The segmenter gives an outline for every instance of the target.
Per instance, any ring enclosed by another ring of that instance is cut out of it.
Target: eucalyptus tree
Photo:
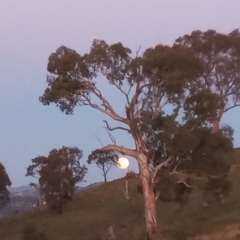
[[[132,149],[126,146],[120,146],[115,142],[95,150],[93,153],[100,153],[108,151],[112,151],[115,153],[130,156],[137,160],[139,168],[139,172],[143,190],[145,209],[145,217],[147,234],[149,239],[153,239],[158,233],[154,188],[156,173],[169,159],[165,159],[160,165],[155,166],[149,162],[148,153],[146,146],[147,139],[141,131],[139,123],[139,118],[144,115],[152,121],[157,117],[167,108],[176,113],[179,109],[180,103],[185,100],[188,87],[191,82],[199,76],[201,69],[201,64],[198,60],[192,53],[181,46],[173,46],[173,47],[158,45],[156,47],[147,49],[140,56],[140,50],[135,54],[121,43],[109,44],[102,40],[94,40],[89,52],[81,55],[74,50],[64,46],[59,47],[56,51],[49,56],[47,69],[49,73],[47,77],[47,87],[40,98],[40,102],[46,105],[53,103],[63,112],[67,114],[73,114],[76,107],[87,106],[95,110],[103,113],[115,121],[116,125],[112,128],[106,121],[106,127],[109,132],[122,131],[128,133],[133,140],[135,145]],[[100,90],[101,84],[109,84],[117,91],[122,94],[125,100],[123,106],[124,114],[120,114],[111,103],[111,99],[107,99]]]
[[[225,113],[234,108],[240,106],[240,33],[237,28],[228,34],[219,33],[214,30],[209,30],[204,32],[200,31],[193,31],[191,34],[182,36],[176,40],[175,44],[184,46],[190,49],[196,57],[197,57],[201,60],[203,67],[203,71],[196,80],[195,84],[191,84],[195,91],[208,90],[218,95],[221,103],[212,121],[214,131],[218,131],[220,122],[224,113]]]

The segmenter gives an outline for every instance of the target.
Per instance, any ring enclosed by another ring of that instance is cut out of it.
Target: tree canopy
[[[27,168],[27,172],[26,176],[39,177],[39,182],[41,190],[44,196],[49,207],[58,210],[58,213],[61,214],[63,205],[68,201],[72,200],[75,190],[76,184],[81,181],[82,181],[86,173],[87,169],[84,165],[80,166],[80,161],[82,157],[82,151],[76,147],[72,148],[68,147],[63,147],[59,149],[52,149],[47,157],[43,156],[39,156],[33,159],[32,160],[32,164]]]

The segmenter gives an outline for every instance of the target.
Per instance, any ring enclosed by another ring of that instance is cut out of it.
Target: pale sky
[[[174,0],[84,0],[0,0],[0,120],[0,160],[5,166],[14,186],[27,185],[31,179],[24,177],[26,170],[32,159],[40,155],[47,155],[51,149],[66,146],[76,146],[84,150],[84,159],[86,159],[89,153],[101,145],[95,136],[99,137],[105,145],[111,142],[102,127],[102,120],[106,118],[101,114],[89,108],[78,108],[73,116],[66,116],[54,105],[45,108],[37,99],[43,92],[46,86],[47,63],[49,55],[62,45],[75,49],[81,54],[89,50],[93,39],[102,39],[109,43],[121,42],[135,52],[140,44],[143,50],[148,47],[152,47],[159,43],[166,44],[172,44],[176,38],[185,34],[189,34],[194,30],[203,30],[214,29],[223,33],[228,33],[234,29],[239,28],[240,22],[240,0],[234,0]],[[240,146],[240,130],[238,122],[240,118],[240,107],[226,114],[222,122],[231,125],[235,130],[235,145]],[[102,181],[101,171],[93,166],[87,166],[90,170],[86,177],[87,183]],[[103,83],[104,92],[117,107],[121,109],[121,104],[112,88]],[[133,142],[127,135],[117,134],[118,143],[131,147]],[[114,168],[109,175],[110,179],[122,177],[127,172]],[[136,170],[136,162],[131,159],[131,169]]]

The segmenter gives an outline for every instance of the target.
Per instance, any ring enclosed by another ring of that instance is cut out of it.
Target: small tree
[[[199,31],[194,31],[189,35],[185,35],[176,40],[176,44],[179,44],[189,48],[201,61],[203,65],[203,71],[192,85],[193,91],[198,91],[204,89],[212,92],[218,95],[222,104],[219,107],[212,121],[214,131],[218,131],[220,127],[219,126],[223,114],[236,107],[240,107],[240,43],[240,33],[238,29],[226,34],[217,33],[215,30],[209,30],[205,32]]]
[[[0,165],[0,209],[5,206],[6,206],[9,201],[10,201],[9,192],[7,188],[11,186],[11,182],[7,173],[3,164],[1,162]]]
[[[72,200],[75,191],[75,187],[78,182],[82,181],[85,175],[87,170],[85,166],[80,166],[80,160],[82,157],[82,150],[77,148],[63,147],[60,149],[53,149],[47,157],[40,156],[32,160],[32,164],[27,168],[27,172],[26,176],[39,176],[39,180],[41,191],[44,196],[49,207],[57,210],[60,215],[62,213],[63,205]]]
[[[116,160],[117,162],[118,157],[113,151],[110,151],[106,152],[102,152],[90,154],[87,161],[89,163],[87,164],[95,163],[97,167],[101,169],[103,173],[104,179],[105,184],[107,181],[107,175],[109,171],[113,165],[116,165]]]

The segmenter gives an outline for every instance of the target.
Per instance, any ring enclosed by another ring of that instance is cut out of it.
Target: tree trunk
[[[38,185],[39,184],[34,183],[30,183],[30,185],[34,187],[38,198],[38,206],[41,206],[39,207],[43,206],[43,200],[40,188]]]
[[[213,121],[213,130],[214,132],[218,132],[220,128],[220,121],[217,119]]]
[[[108,182],[107,181],[107,175],[104,171],[103,175],[104,177],[104,183]]]
[[[146,156],[143,154],[141,154],[138,159],[139,168],[140,172],[140,175],[142,186],[144,198],[145,212],[145,219],[147,235],[147,239],[151,240],[156,239],[160,240],[161,238],[158,231],[157,223],[157,219],[156,208],[154,190],[152,180],[152,178],[149,170]]]

